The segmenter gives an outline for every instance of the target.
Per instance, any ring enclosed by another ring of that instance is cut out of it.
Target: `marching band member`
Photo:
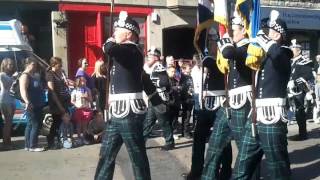
[[[148,59],[144,66],[145,71],[150,75],[150,78],[156,87],[158,93],[162,100],[165,104],[165,107],[160,111],[156,108],[150,103],[148,104],[148,108],[146,117],[144,121],[143,133],[145,140],[146,140],[151,132],[156,122],[157,118],[163,130],[166,144],[160,149],[167,151],[172,150],[174,147],[173,128],[171,124],[172,122],[170,115],[170,111],[168,107],[169,102],[173,99],[170,97],[170,93],[171,89],[168,74],[167,76],[166,68],[161,64],[160,60],[161,52],[157,48],[153,47],[148,51]]]
[[[235,16],[232,20],[232,26],[233,38],[227,37],[221,38],[218,42],[218,47],[224,58],[229,59],[227,66],[229,70],[228,77],[228,96],[229,102],[219,109],[215,116],[217,116],[213,127],[213,131],[210,138],[204,168],[201,179],[206,180],[219,179],[218,169],[217,169],[220,159],[224,156],[223,153],[224,148],[228,146],[232,138],[234,138],[238,147],[240,147],[248,114],[249,114],[251,106],[251,69],[245,65],[245,60],[247,56],[247,50],[249,43],[242,19],[235,14]],[[220,69],[223,73],[222,67],[220,66]],[[230,107],[226,107],[228,103]]]
[[[144,57],[138,46],[138,39],[140,31],[138,23],[129,17],[126,12],[122,11],[119,16],[119,18],[114,24],[114,36],[109,38],[103,46],[104,52],[109,55],[112,65],[110,75],[110,95],[109,97],[111,118],[107,122],[106,130],[101,147],[99,160],[95,176],[95,180],[112,180],[115,166],[115,159],[123,143],[126,145],[132,164],[135,179],[150,180],[150,171],[143,134],[143,122],[147,106],[144,102],[142,92],[144,90],[148,96],[150,101],[157,107],[161,107],[162,102],[149,78],[143,70]]]
[[[204,79],[204,82],[199,84],[204,88],[200,89],[204,92],[199,94],[198,103],[195,104],[203,104],[203,108],[199,110],[193,138],[192,155],[192,160],[191,169],[188,174],[181,174],[188,180],[200,179],[203,170],[205,150],[205,145],[207,141],[211,134],[211,129],[214,123],[218,120],[219,116],[218,114],[223,105],[224,101],[226,100],[225,96],[224,83],[224,76],[219,70],[216,63],[215,59],[213,57],[216,53],[216,33],[214,29],[210,29],[208,39],[208,55],[203,58],[202,61],[203,78],[199,78],[200,82]],[[224,149],[222,159],[219,159],[216,169],[221,179],[229,179],[231,175],[232,151],[230,141]],[[209,144],[214,143],[210,138]]]
[[[299,129],[299,134],[290,138],[292,140],[303,140],[307,139],[307,132],[306,123],[307,115],[305,111],[305,98],[309,101],[313,100],[313,95],[312,97],[313,91],[314,81],[315,79],[313,73],[313,62],[309,59],[306,58],[302,55],[301,46],[300,44],[297,44],[296,39],[293,39],[290,47],[293,53],[293,56],[291,66],[291,73],[290,80],[288,84],[289,95],[290,99],[294,103],[294,107],[293,111],[295,112],[296,119]]]
[[[285,22],[279,18],[279,12],[273,10],[270,15],[269,28],[269,32],[267,36],[263,31],[259,31],[256,38],[257,43],[262,47],[266,54],[261,63],[260,68],[257,73],[256,92],[257,95],[255,105],[256,103],[257,123],[257,134],[253,137],[251,122],[247,122],[243,141],[240,147],[235,166],[233,176],[234,179],[249,180],[253,174],[253,170],[261,161],[263,154],[265,154],[267,167],[268,167],[271,180],[285,180],[290,179],[290,166],[287,148],[287,126],[285,116],[285,106],[287,93],[286,91],[288,82],[290,75],[290,60],[292,57],[292,52],[289,48],[285,46],[287,27]]]

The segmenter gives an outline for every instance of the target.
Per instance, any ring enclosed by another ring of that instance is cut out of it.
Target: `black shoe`
[[[169,145],[165,145],[160,148],[160,150],[165,151],[173,150],[175,146],[174,144],[167,144]]]
[[[303,141],[308,139],[308,136],[306,135],[294,135],[296,136],[292,136],[288,138],[289,140],[294,141]]]
[[[190,132],[186,133],[188,132],[184,133],[183,136],[183,137],[187,139],[192,139],[193,137],[192,138],[192,133],[188,133]]]

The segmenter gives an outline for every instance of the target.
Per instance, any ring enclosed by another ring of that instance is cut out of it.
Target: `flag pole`
[[[109,94],[110,76],[110,70],[112,65],[111,61],[111,57],[109,55],[107,59],[107,63],[106,86],[106,96],[104,114],[104,118],[105,122],[107,122],[109,118]],[[111,0],[110,8],[109,25],[109,36],[112,36],[113,32],[113,20],[114,4],[114,0]]]

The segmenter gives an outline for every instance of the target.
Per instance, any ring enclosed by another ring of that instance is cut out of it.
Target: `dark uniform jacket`
[[[211,56],[205,56],[203,60],[203,67],[207,68],[207,74],[205,79],[204,86],[205,101],[204,106],[206,110],[215,110],[219,107],[223,105],[222,104],[225,99],[224,75],[221,73],[217,66],[216,60]]]
[[[179,84],[181,87],[181,91],[180,96],[182,104],[183,103],[192,104],[193,102],[193,95],[192,97],[193,89],[193,80],[191,76],[189,75],[181,74],[181,78],[180,79]]]
[[[252,78],[251,76],[252,70],[247,66],[245,64],[246,59],[247,55],[247,49],[249,44],[249,40],[246,38],[244,38],[236,44],[234,48],[229,48],[222,52],[224,58],[229,59],[229,66],[228,83],[228,87],[229,103],[230,107],[234,109],[238,109],[242,107],[246,104],[247,100],[250,99],[251,95],[252,88],[251,86],[252,82]]]
[[[142,54],[137,44],[131,43],[122,44],[118,44],[113,42],[108,42],[104,44],[104,50],[110,57],[112,61],[112,65],[110,73],[110,95],[109,99],[111,112],[114,117],[121,118],[127,116],[131,109],[134,113],[141,114],[146,112],[146,105],[143,100],[142,92],[144,89],[149,98],[156,99],[155,102],[161,103],[155,92],[155,88],[150,80],[149,76],[143,71],[143,64],[144,59]]]
[[[290,75],[291,67],[290,60],[293,56],[292,52],[288,47],[282,46],[278,44],[273,44],[269,49],[265,57],[262,61],[260,69],[257,73],[257,80],[256,93],[257,97],[256,102],[257,120],[265,124],[273,124],[278,122],[279,120],[286,121],[286,115],[285,110],[287,91],[287,85]]]
[[[302,78],[308,83],[307,85],[309,85],[313,86],[315,78],[314,79],[313,71],[314,73],[313,65],[312,61],[303,57],[304,56],[300,55],[293,59],[293,61],[294,61],[291,66],[291,73],[290,80],[293,80],[295,85],[294,91],[296,92],[294,93],[299,93],[303,91],[306,93],[309,91],[304,83],[300,82],[302,81],[299,82],[299,79]]]
[[[161,97],[162,101],[166,103],[167,104],[171,104],[173,103],[169,101],[173,101],[173,99],[171,93],[172,92],[171,87],[170,81],[166,71],[166,68],[160,63],[158,62],[152,66],[151,69],[152,70],[150,76],[151,81],[152,81],[155,86],[159,96]]]
[[[262,61],[261,67],[258,72],[257,93],[257,98],[261,99],[262,98],[285,98],[287,95],[287,84],[290,76],[291,70],[291,66],[290,61],[293,55],[291,50],[287,47],[281,46],[277,44],[273,44],[269,49],[266,56]]]
[[[229,59],[229,67],[228,90],[233,89],[238,87],[250,85],[252,84],[251,75],[251,70],[249,67],[245,65],[245,61],[247,56],[247,49],[249,44],[249,40],[248,39],[244,39],[239,42],[238,42],[234,48],[227,51],[222,52],[224,57],[224,58]]]

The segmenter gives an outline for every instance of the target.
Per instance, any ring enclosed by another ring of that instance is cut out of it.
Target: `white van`
[[[34,54],[32,49],[28,42],[27,38],[22,33],[22,23],[15,19],[8,21],[0,21],[0,65],[4,58],[10,58],[14,60],[18,71],[19,72],[23,71],[24,67],[24,60],[28,57],[33,57],[38,60],[39,64],[44,67],[48,66],[38,56]],[[17,129],[21,124],[23,128],[26,123],[26,120],[23,115],[24,113],[23,108],[24,110],[23,104],[18,100],[16,100],[16,111],[13,120],[13,129]]]

